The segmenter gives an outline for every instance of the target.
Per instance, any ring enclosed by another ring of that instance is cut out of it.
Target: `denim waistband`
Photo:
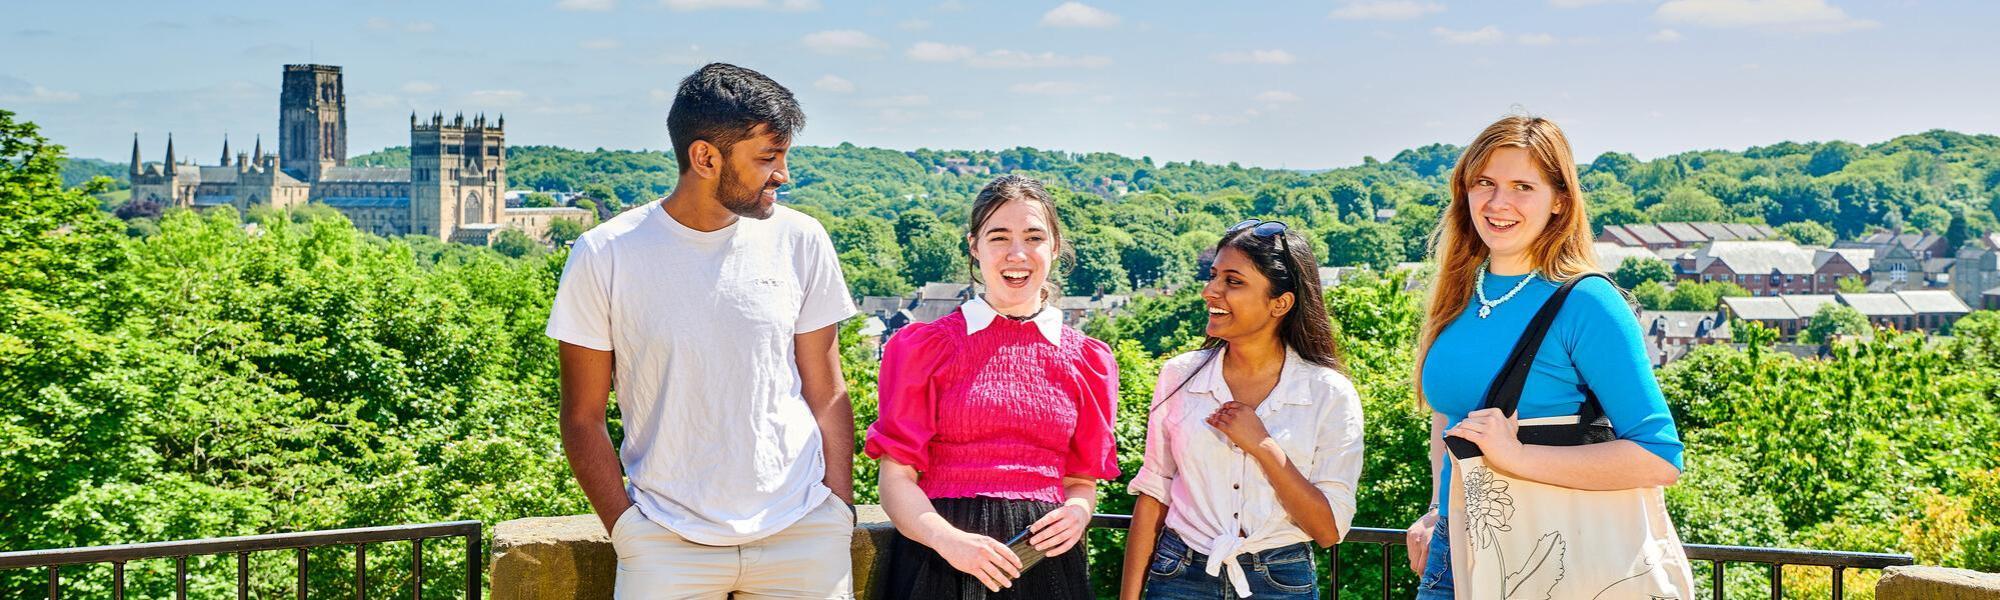
[[[1242,555],[1238,557],[1238,562],[1247,567],[1254,567],[1260,565],[1287,564],[1302,561],[1310,560],[1312,551],[1309,543],[1302,542]],[[1164,528],[1156,544],[1156,552],[1167,552],[1190,557],[1192,564],[1206,564],[1209,556],[1190,547],[1181,536],[1170,528]]]

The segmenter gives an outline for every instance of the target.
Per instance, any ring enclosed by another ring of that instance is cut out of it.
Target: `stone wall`
[[[1889,567],[1877,585],[1876,596],[1878,600],[2000,600],[2000,574],[1952,568],[1924,566]]]
[[[594,515],[519,519],[494,526],[490,567],[490,597],[494,600],[561,599],[592,600],[611,599],[617,559],[605,529]],[[878,586],[885,569],[886,548],[894,530],[884,512],[877,506],[865,505],[858,508],[858,523],[851,550],[857,599],[879,598]]]
[[[494,600],[562,599],[567,600],[602,600],[611,598],[617,559],[605,529],[594,515],[520,519],[499,523],[493,530],[489,596]],[[1940,567],[1916,566],[1887,568],[1876,589],[1877,600],[2000,600],[2000,574]],[[863,600],[879,599],[886,566],[886,550],[894,529],[878,505],[859,506],[858,523],[851,550],[856,598]]]

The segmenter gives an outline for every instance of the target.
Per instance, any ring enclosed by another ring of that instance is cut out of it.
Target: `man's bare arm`
[[[626,495],[621,461],[608,436],[606,409],[611,389],[614,364],[614,353],[561,342],[559,355],[561,396],[560,427],[564,451],[573,474],[608,533],[619,517],[633,503]]]
[[[854,500],[853,488],[854,423],[853,410],[841,369],[840,354],[837,341],[839,325],[833,324],[815,331],[795,335],[795,357],[800,378],[802,394],[820,429],[826,466],[824,483],[843,501],[852,504]]]

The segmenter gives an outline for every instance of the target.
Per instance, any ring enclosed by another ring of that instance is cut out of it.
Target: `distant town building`
[[[1727,343],[1731,338],[1727,319],[1720,311],[1640,311],[1637,322],[1644,328],[1644,343],[1649,356],[1656,368],[1683,356],[1695,346],[1713,343]]]
[[[1753,296],[1774,296],[1782,294],[1824,294],[1837,292],[1839,279],[1861,276],[1866,268],[1867,256],[1863,253],[1801,247],[1790,241],[1717,241],[1680,257],[1676,268],[1678,280],[1707,282],[1720,281],[1734,283],[1750,291]]]
[[[1822,305],[1836,303],[1851,307],[1866,317],[1872,326],[1907,331],[1936,331],[1946,328],[1971,311],[1970,307],[1949,292],[1941,290],[1919,290],[1888,293],[1839,293],[1831,295],[1788,295],[1773,297],[1731,297],[1722,299],[1723,316],[1756,322],[1777,329],[1786,340],[1794,339],[1810,322]]]
[[[1877,232],[1859,240],[1835,242],[1835,248],[1867,249],[1874,251],[1875,261],[1868,282],[1870,291],[1887,292],[1902,290],[1944,289],[1951,288],[1950,275],[1956,261],[1944,237],[1928,233],[1902,233]]]
[[[1951,277],[1952,289],[1960,299],[1970,305],[1991,309],[2000,309],[2000,304],[1995,303],[2000,297],[2000,233],[1990,233],[1984,236],[1970,240],[1957,251]]]
[[[1759,241],[1783,239],[1778,233],[1769,226],[1726,223],[1704,223],[1669,223],[1610,225],[1605,227],[1596,240],[1625,246],[1659,250],[1673,248],[1691,248],[1712,242],[1725,241]]]

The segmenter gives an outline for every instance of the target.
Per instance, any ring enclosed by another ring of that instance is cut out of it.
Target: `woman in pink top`
[[[1045,189],[1033,179],[1009,175],[987,184],[973,203],[967,241],[985,292],[935,322],[908,324],[887,343],[879,376],[879,418],[868,430],[864,451],[881,462],[879,487],[884,507],[899,533],[890,555],[888,598],[983,598],[1084,599],[1093,597],[1081,542],[1095,506],[1097,481],[1119,476],[1112,432],[1118,381],[1113,355],[1107,345],[1063,325],[1060,311],[1049,305],[1059,289],[1050,276],[1064,248],[1058,217]],[[1026,543],[1049,558],[1026,567],[1005,542],[1030,529]]]

